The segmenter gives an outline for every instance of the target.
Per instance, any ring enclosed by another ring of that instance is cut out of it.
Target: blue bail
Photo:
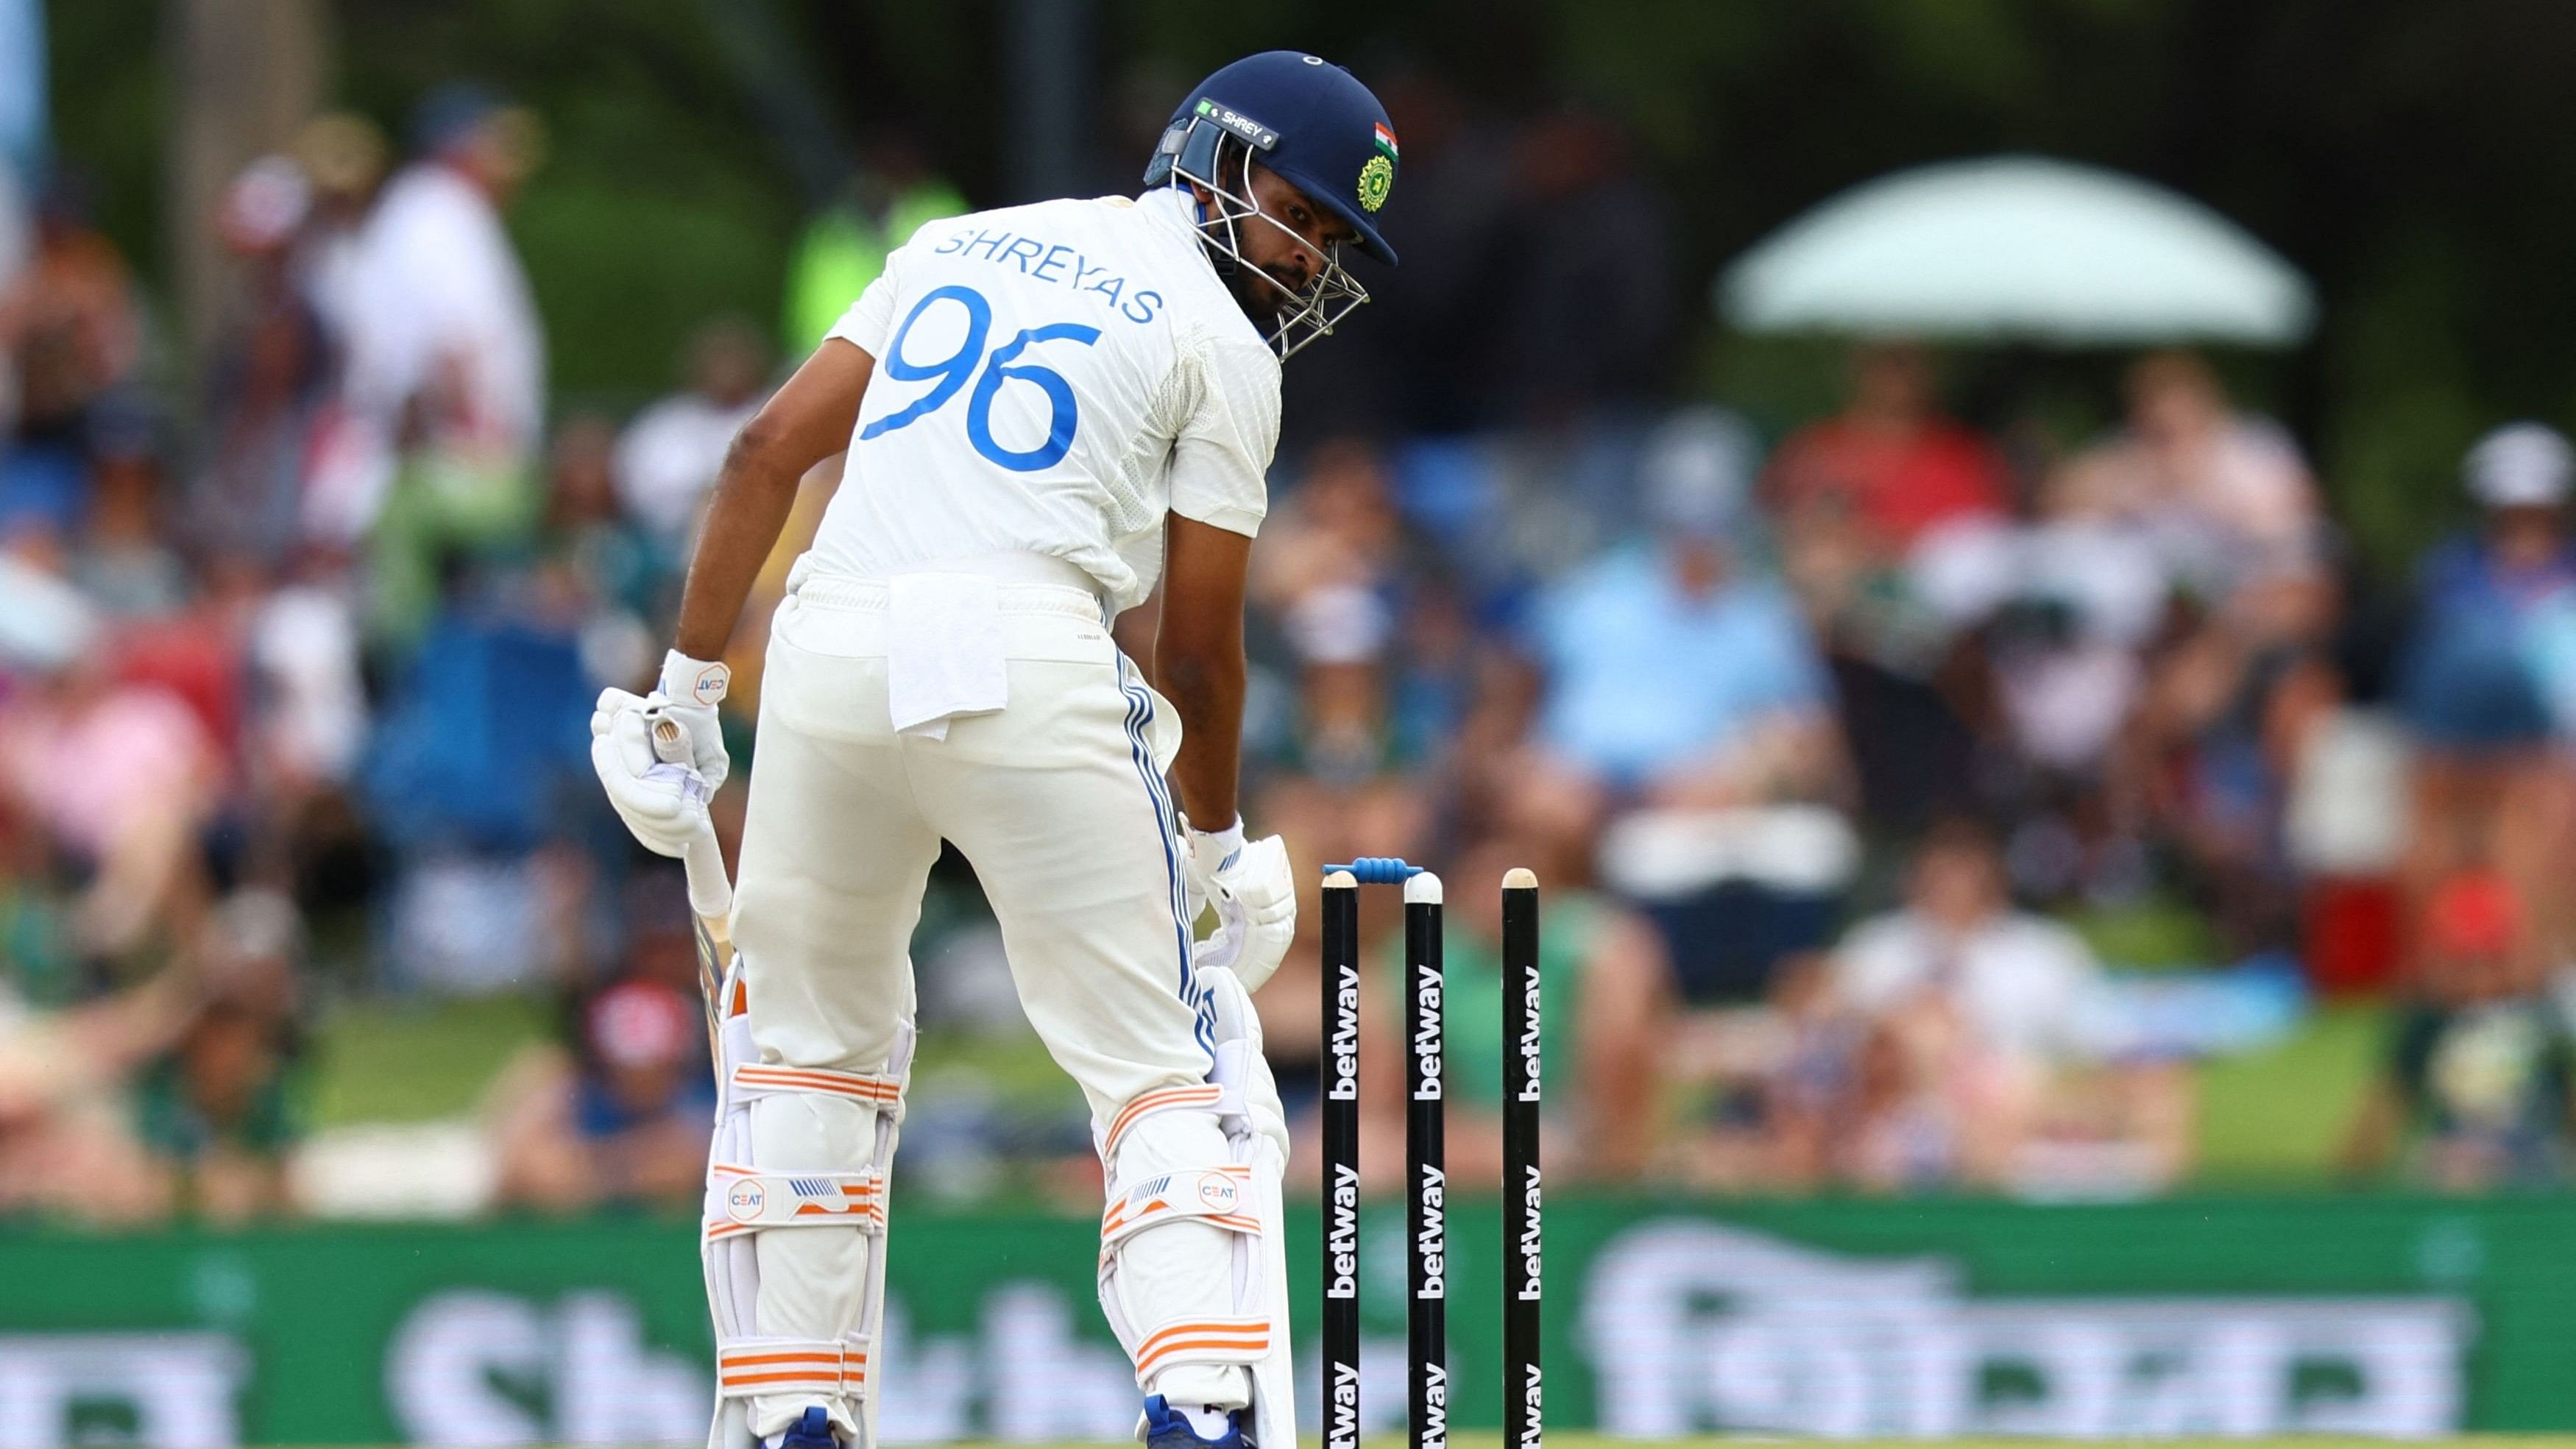
[[[1349,863],[1328,865],[1323,868],[1326,875],[1344,871],[1351,873],[1359,884],[1375,885],[1401,884],[1424,871],[1422,867],[1414,866],[1397,857],[1360,857]]]

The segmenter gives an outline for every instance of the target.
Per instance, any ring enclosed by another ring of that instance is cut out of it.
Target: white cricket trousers
[[[750,1032],[763,1060],[792,1066],[882,1072],[916,1006],[909,944],[943,836],[970,861],[997,918],[1022,1006],[1055,1061],[1081,1086],[1097,1124],[1146,1091],[1205,1082],[1213,1065],[1210,1029],[1194,1008],[1182,879],[1164,770],[1181,739],[1177,717],[1115,648],[1096,598],[1079,588],[1005,583],[999,590],[1009,684],[1002,711],[951,719],[944,741],[893,733],[888,707],[886,590],[879,585],[818,574],[801,580],[775,614],[763,677],[733,929],[746,979]],[[801,1229],[758,1235],[760,1333],[828,1338],[857,1325],[869,1240],[856,1233]],[[1227,1235],[1175,1226],[1134,1240],[1157,1248],[1132,1264],[1172,1307],[1225,1311]],[[755,1103],[753,1140],[785,1168],[830,1169],[840,1164],[784,1158],[866,1152],[819,1098],[784,1094]],[[1108,1167],[1111,1182],[1228,1160],[1215,1117],[1166,1114]],[[751,1419],[758,1433],[789,1423],[802,1405],[756,1398]]]

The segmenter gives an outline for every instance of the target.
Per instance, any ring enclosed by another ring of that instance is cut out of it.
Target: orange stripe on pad
[[[819,1383],[825,1376],[812,1372],[798,1371],[748,1375],[728,1375],[723,1377],[722,1382],[726,1387],[776,1383]],[[829,1376],[836,1384],[845,1377],[837,1372]]]
[[[1241,1214],[1202,1214],[1200,1220],[1217,1226],[1236,1229],[1257,1234],[1263,1230],[1257,1218]],[[1141,1221],[1151,1213],[1171,1210],[1171,1204],[1158,1201],[1139,1209],[1133,1216],[1113,1216],[1103,1224],[1103,1236],[1111,1236],[1132,1223]]]
[[[1107,1135],[1107,1149],[1113,1153],[1122,1135],[1137,1118],[1152,1111],[1174,1106],[1212,1104],[1223,1097],[1223,1088],[1213,1083],[1164,1089],[1144,1094],[1130,1102],[1114,1120]]]
[[[1228,1350],[1257,1354],[1266,1353],[1269,1348],[1269,1340],[1266,1334],[1258,1338],[1218,1338],[1177,1340],[1140,1355],[1135,1369],[1140,1376],[1149,1375],[1156,1366],[1173,1355],[1193,1350]]]
[[[1270,1335],[1270,1325],[1264,1320],[1236,1320],[1171,1325],[1147,1337],[1139,1346],[1140,1353],[1152,1351],[1167,1338],[1180,1334],[1256,1336],[1265,1343]]]
[[[758,1065],[743,1065],[734,1069],[733,1078],[746,1086],[788,1088],[855,1097],[871,1101],[892,1102],[901,1096],[901,1085],[884,1079],[810,1069],[783,1068]]]
[[[1269,1341],[1267,1334],[1256,1336],[1211,1337],[1199,1339],[1180,1339],[1171,1341],[1140,1355],[1140,1363],[1151,1363],[1179,1350],[1197,1348],[1225,1348],[1255,1350],[1267,1349]]]

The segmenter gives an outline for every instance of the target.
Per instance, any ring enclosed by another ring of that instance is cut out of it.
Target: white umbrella
[[[1736,326],[1755,331],[1821,329],[1922,337],[2024,338],[2056,343],[2125,345],[2197,339],[2281,346],[2305,337],[2315,312],[2309,283],[2285,260],[2214,210],[2168,189],[2114,172],[2034,157],[2001,157],[1921,167],[1874,180],[1831,198],[1772,234],[1722,273],[1716,288],[1719,308]]]

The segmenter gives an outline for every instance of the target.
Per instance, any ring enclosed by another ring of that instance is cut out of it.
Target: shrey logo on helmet
[[[1250,118],[1203,97],[1196,106],[1196,113],[1225,126],[1259,150],[1268,151],[1278,145],[1278,133]]]

